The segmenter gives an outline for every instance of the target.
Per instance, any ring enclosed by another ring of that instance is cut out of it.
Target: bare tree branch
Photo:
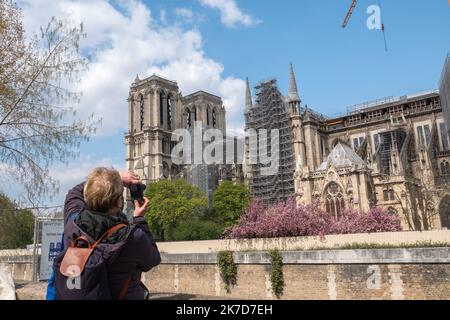
[[[0,166],[2,176],[8,176],[20,183],[26,190],[26,197],[32,204],[56,189],[58,184],[49,176],[48,168],[55,161],[66,162],[77,155],[76,151],[81,141],[87,141],[95,131],[98,123],[92,115],[85,119],[75,119],[75,105],[80,102],[81,93],[72,91],[72,83],[78,81],[78,75],[87,67],[87,62],[78,52],[80,39],[85,36],[82,26],[69,28],[62,22],[52,18],[46,27],[41,29],[41,37],[34,36],[25,41],[23,22],[20,10],[11,0],[0,0],[0,52],[2,56],[0,63]]]

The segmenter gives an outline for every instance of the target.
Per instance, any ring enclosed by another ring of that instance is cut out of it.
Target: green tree
[[[183,180],[163,180],[147,185],[146,194],[150,201],[149,210],[146,217],[150,227],[160,241],[171,240],[170,236],[175,227],[183,221],[190,219],[200,219],[204,218],[207,207],[207,197],[199,188],[188,183]]]
[[[86,119],[75,119],[75,107],[80,101],[81,93],[73,90],[73,85],[79,81],[78,75],[87,68],[87,60],[79,53],[79,42],[85,35],[82,27],[68,27],[62,22],[52,18],[48,25],[40,30],[40,36],[35,34],[26,38],[20,9],[12,0],[0,0],[0,164],[0,173],[2,179],[16,181],[24,187],[28,200],[38,200],[50,192],[58,189],[58,183],[50,176],[48,168],[53,161],[67,162],[78,155],[77,149],[81,141],[87,140],[96,129],[97,123],[91,116]]]
[[[0,249],[12,249],[23,248],[27,245],[33,243],[34,221],[34,217],[30,211],[17,209],[13,203],[4,195],[0,194]]]
[[[210,240],[219,239],[223,233],[224,227],[217,223],[213,221],[203,220],[198,218],[196,219],[191,219],[182,221],[179,225],[177,225],[171,233],[170,239],[174,241],[187,241],[206,240]]]
[[[250,200],[250,193],[248,188],[245,184],[228,181],[224,181],[218,186],[213,195],[213,211],[216,218],[227,227],[233,226],[238,220],[240,216],[248,207]]]

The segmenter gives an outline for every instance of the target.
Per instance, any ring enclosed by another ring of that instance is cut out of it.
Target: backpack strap
[[[107,230],[100,238],[100,239],[95,242],[91,247],[93,249],[97,247],[104,239],[108,238],[117,231],[122,228],[127,226],[128,225],[121,223],[123,224],[119,224]]]

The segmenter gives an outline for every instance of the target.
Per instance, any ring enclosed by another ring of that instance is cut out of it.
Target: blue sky
[[[243,78],[247,75],[253,83],[270,76],[276,76],[281,88],[286,92],[288,84],[288,62],[293,61],[301,95],[304,102],[327,114],[344,111],[346,106],[369,100],[391,95],[400,95],[417,91],[436,88],[445,55],[450,49],[450,8],[446,0],[418,1],[397,0],[393,1],[381,1],[389,52],[385,52],[381,31],[371,31],[366,28],[366,10],[369,5],[378,3],[378,1],[360,0],[347,28],[343,30],[340,26],[351,1],[326,0],[322,1],[284,1],[241,1],[243,8],[262,21],[260,25],[250,28],[226,29],[217,22],[217,18],[214,14],[208,17],[208,23],[202,31],[205,38],[205,49],[211,57],[220,61],[226,66],[225,72]]]
[[[126,115],[128,88],[137,73],[142,77],[149,76],[154,72],[178,81],[184,94],[203,89],[222,96],[228,108],[228,127],[237,131],[243,128],[244,79],[248,76],[252,85],[268,77],[277,77],[281,91],[286,93],[289,79],[289,63],[293,62],[303,103],[326,115],[336,116],[345,112],[347,106],[388,96],[397,96],[437,88],[445,56],[450,50],[450,7],[447,0],[413,1],[401,0],[381,1],[383,17],[389,51],[385,52],[382,31],[371,31],[366,27],[367,7],[379,4],[378,0],[360,0],[346,30],[341,25],[351,1],[321,0],[281,0],[199,0],[127,1],[83,0],[77,1],[23,0],[18,3],[23,7],[27,31],[32,31],[46,23],[51,15],[84,22],[88,36],[82,48],[92,53],[91,69],[83,76],[81,84],[85,99],[79,107],[81,116],[93,112],[105,121],[97,136],[81,147],[81,158],[74,161],[67,167],[56,163],[50,170],[61,180],[61,191],[51,203],[59,203],[70,186],[88,174],[89,169],[98,165],[105,165],[123,168],[125,152],[123,137],[127,124]]]

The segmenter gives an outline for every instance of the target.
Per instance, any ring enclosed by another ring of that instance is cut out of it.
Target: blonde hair
[[[100,167],[93,170],[88,177],[84,187],[84,198],[86,206],[89,210],[97,211],[106,213],[117,204],[117,200],[123,195],[123,184],[119,172],[115,170]]]

